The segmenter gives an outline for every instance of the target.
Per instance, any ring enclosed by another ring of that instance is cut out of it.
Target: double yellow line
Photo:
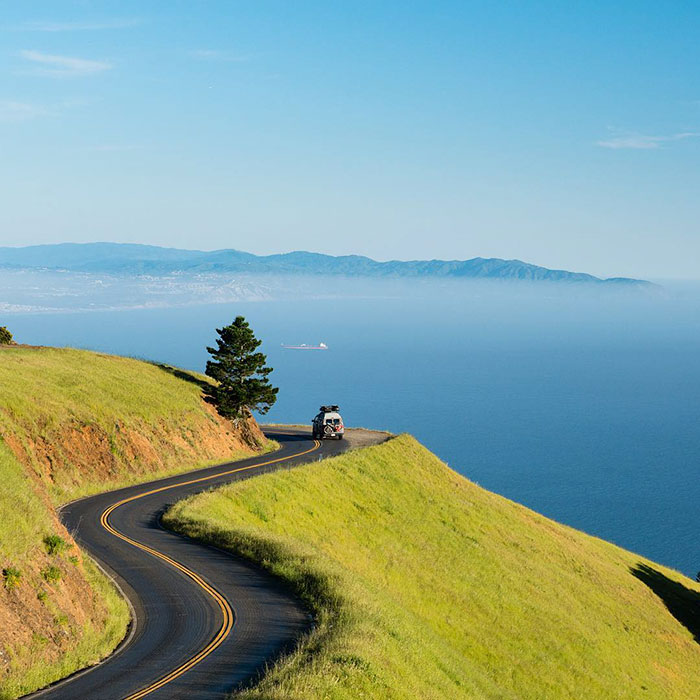
[[[126,697],[125,700],[137,700],[155,691],[181,676],[204,659],[223,643],[234,625],[234,611],[223,595],[196,573],[170,557],[121,533],[110,524],[109,517],[115,510],[123,505],[147,496],[175,488],[204,482],[229,475],[259,468],[299,457],[314,451],[320,447],[320,442],[314,439],[314,446],[301,452],[245,467],[241,467],[194,479],[189,480],[150,490],[119,501],[108,507],[101,515],[100,523],[110,534],[168,563],[186,575],[216,601],[223,613],[223,623],[214,638],[200,651],[190,659],[150,685]]]

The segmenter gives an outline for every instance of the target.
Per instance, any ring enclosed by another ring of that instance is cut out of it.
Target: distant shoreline
[[[623,277],[600,278],[587,273],[548,268],[514,259],[488,258],[477,257],[465,260],[445,260],[379,261],[360,255],[335,256],[304,251],[261,256],[233,249],[211,251],[185,250],[136,244],[96,243],[65,243],[23,247],[0,247],[0,268],[88,273],[143,275],[241,273],[250,274],[295,275],[385,279],[389,278],[506,280],[536,282],[562,282],[582,284],[621,286],[654,286],[646,280]]]

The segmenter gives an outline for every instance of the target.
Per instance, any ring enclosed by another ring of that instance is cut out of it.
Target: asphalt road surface
[[[231,690],[256,678],[268,663],[290,648],[311,623],[308,613],[282,583],[267,573],[227,553],[164,530],[160,524],[160,517],[170,504],[193,493],[270,471],[337,454],[347,448],[347,441],[313,441],[306,430],[270,430],[267,435],[281,444],[280,451],[94,496],[68,504],[61,511],[61,519],[83,548],[116,580],[132,606],[133,621],[126,639],[114,654],[101,663],[27,697],[47,700],[135,700],[144,697],[154,700],[186,698],[192,700],[224,698]]]

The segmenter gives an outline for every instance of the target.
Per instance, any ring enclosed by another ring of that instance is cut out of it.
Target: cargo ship
[[[283,349],[302,350],[327,350],[328,346],[322,342],[317,345],[299,344],[301,345],[292,345],[282,344]]]

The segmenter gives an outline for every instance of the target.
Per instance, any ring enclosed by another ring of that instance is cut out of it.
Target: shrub
[[[47,592],[43,589],[38,591],[37,595],[37,599],[42,602],[45,602],[48,596]]]
[[[61,578],[61,570],[56,566],[51,565],[40,572],[45,581],[49,583],[54,583],[58,582]]]
[[[63,538],[54,534],[46,536],[43,540],[46,550],[49,555],[59,555],[67,549],[69,545]]]
[[[5,345],[13,343],[13,336],[11,332],[4,326],[0,326],[0,345]]]
[[[3,574],[5,588],[8,590],[12,590],[19,586],[20,581],[21,577],[21,572],[17,569],[13,567],[8,567],[2,570],[2,576]]]
[[[32,647],[35,649],[41,649],[49,643],[49,639],[47,637],[36,632],[32,633]]]

